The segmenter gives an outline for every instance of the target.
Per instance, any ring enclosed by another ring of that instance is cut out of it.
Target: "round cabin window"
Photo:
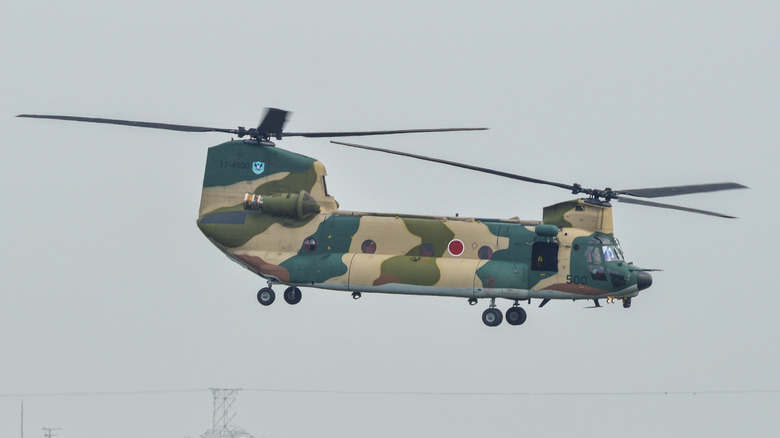
[[[361,248],[362,252],[366,254],[374,254],[376,251],[376,244],[373,240],[369,239],[367,239],[362,243]]]
[[[492,259],[493,251],[489,246],[481,246],[478,251],[478,255],[479,259],[484,260],[488,260]]]

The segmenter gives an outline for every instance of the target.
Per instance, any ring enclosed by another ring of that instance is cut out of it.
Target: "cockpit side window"
[[[591,246],[586,249],[585,256],[589,264],[601,264],[601,255],[598,247]]]

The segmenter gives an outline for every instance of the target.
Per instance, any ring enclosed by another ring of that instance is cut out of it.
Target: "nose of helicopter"
[[[640,291],[649,288],[652,284],[652,276],[648,272],[642,271],[637,274],[637,287]]]

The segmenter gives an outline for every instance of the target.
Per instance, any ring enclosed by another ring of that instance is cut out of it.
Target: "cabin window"
[[[492,259],[493,254],[493,250],[488,246],[481,246],[478,251],[478,255],[479,259],[484,260],[488,260]]]
[[[322,183],[324,192],[326,197],[329,196],[330,196],[328,192],[326,183],[324,174],[322,177]]]
[[[362,252],[368,254],[374,254],[376,251],[376,244],[373,240],[369,239],[367,239],[362,243],[361,248]]]
[[[434,256],[434,247],[432,243],[425,242],[420,247],[419,253],[420,251],[420,256],[426,257],[430,257]]]
[[[304,248],[308,251],[312,251],[316,250],[317,246],[317,240],[312,237],[308,237],[310,238],[305,239],[303,243]]]
[[[553,242],[534,242],[532,249],[532,258],[531,269],[534,271],[558,271],[558,244]]]

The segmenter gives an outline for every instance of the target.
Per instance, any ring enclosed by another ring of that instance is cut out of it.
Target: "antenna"
[[[232,419],[236,416],[233,410],[233,406],[236,400],[236,395],[239,389],[224,389],[210,388],[214,397],[213,402],[213,407],[212,428],[201,435],[201,438],[253,438],[253,436],[234,424]]]

